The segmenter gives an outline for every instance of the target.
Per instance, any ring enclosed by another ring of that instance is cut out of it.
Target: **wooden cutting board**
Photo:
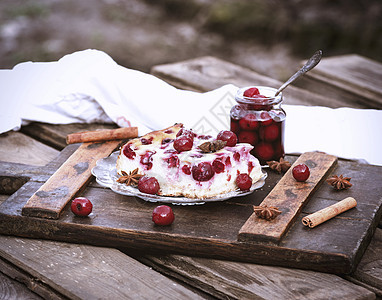
[[[77,217],[72,214],[66,200],[59,200],[61,209],[57,219],[50,219],[40,215],[31,216],[24,211],[38,191],[44,189],[44,183],[52,183],[57,166],[49,165],[39,170],[29,171],[23,175],[23,167],[16,164],[1,171],[0,178],[5,178],[9,181],[22,177],[27,182],[0,206],[0,233],[35,238],[40,238],[121,248],[128,248],[149,251],[179,253],[183,254],[301,268],[334,273],[349,273],[354,269],[368,244],[382,212],[382,188],[375,184],[382,180],[382,168],[340,160],[336,166],[336,158],[322,153],[304,153],[295,163],[303,162],[309,165],[312,175],[306,183],[291,183],[290,172],[283,176],[270,171],[264,187],[245,197],[234,198],[227,201],[191,206],[172,206],[175,216],[175,222],[170,226],[163,227],[155,226],[151,220],[152,210],[159,204],[147,202],[137,198],[120,195],[100,186],[93,181],[85,189],[75,178],[71,179],[82,196],[88,197],[93,203],[94,208],[92,214],[85,218]],[[313,229],[305,228],[300,221],[302,217],[350,196],[358,200],[357,207]],[[257,219],[253,214],[253,206],[263,203],[277,203],[283,212],[279,217],[270,222]],[[343,174],[352,178],[353,188],[338,192],[324,182],[325,178],[331,174]],[[61,154],[60,161],[65,162],[77,148],[69,145]],[[297,157],[287,157],[292,163]],[[290,194],[290,198],[283,197]]]

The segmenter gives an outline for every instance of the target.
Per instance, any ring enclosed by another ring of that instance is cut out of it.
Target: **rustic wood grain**
[[[53,289],[48,285],[40,278],[33,277],[18,266],[11,263],[3,258],[0,258],[0,269],[7,277],[11,284],[16,285],[22,284],[27,291],[29,289],[31,294],[34,295],[39,299],[42,297],[42,299],[63,300],[68,298],[62,295]],[[9,298],[12,299],[30,299],[27,297],[20,297],[18,298]]]
[[[337,162],[337,157],[319,152],[308,152],[301,155],[266,197],[259,206],[274,206],[283,212],[273,220],[269,220],[259,219],[254,212],[240,230],[238,237],[240,241],[252,241],[256,240],[263,241],[267,241],[275,243],[279,243],[282,237],[284,236],[299,214],[303,206],[308,199],[318,187],[327,174],[334,166]],[[306,164],[310,170],[310,176],[306,182],[298,182],[293,178],[292,171],[293,167],[299,164]]]
[[[48,285],[59,294],[63,295],[71,299],[159,299],[204,299],[197,294],[187,289],[119,251],[114,249],[36,240],[0,236],[0,253],[6,260],[22,269],[37,282],[42,282]]]
[[[371,242],[368,248],[362,258],[355,272],[351,276],[345,277],[348,279],[354,278],[359,281],[368,285],[376,289],[375,291],[379,297],[382,297],[382,229],[377,229]]]
[[[233,84],[239,87],[254,85],[263,85],[278,88],[283,83],[257,73],[249,69],[224,61],[214,57],[202,57],[177,63],[156,66],[151,69],[152,74],[179,88],[205,92],[222,86],[226,84]],[[348,103],[340,97],[329,97],[324,93],[313,93],[308,89],[301,89],[294,86],[289,86],[284,92],[284,104],[315,105],[320,105],[334,108],[347,106]],[[353,107],[363,107],[365,106],[353,103]]]
[[[58,219],[61,212],[65,205],[84,187],[91,177],[91,170],[95,165],[98,159],[108,156],[120,143],[120,141],[111,141],[103,143],[83,143],[56,172],[44,184],[28,201],[22,209],[22,215],[27,216],[40,217]]]
[[[21,163],[38,166],[43,166],[55,158],[59,153],[57,150],[35,140],[28,136],[19,132],[14,131],[10,131],[0,135],[0,161],[5,161],[10,162]]]
[[[148,265],[159,271],[179,279],[195,286],[220,299],[228,297],[234,299],[267,299],[271,300],[276,299],[374,299],[374,293],[362,287],[353,284],[335,275],[302,270],[275,267],[210,259],[199,258],[174,255],[160,255],[156,256],[145,256],[141,259]]]
[[[357,55],[353,54],[347,55],[323,58],[317,66],[298,81],[296,83],[297,86],[304,88],[328,97],[342,98],[348,107],[377,108],[382,109],[382,63]]]
[[[30,181],[2,204],[0,208],[0,232],[7,234],[14,234],[31,237],[117,247],[127,247],[133,249],[160,251],[229,259],[309,269],[337,273],[348,273],[352,271],[361,257],[372,236],[376,221],[382,213],[382,199],[373,197],[366,199],[359,195],[371,190],[378,194],[382,187],[372,190],[373,183],[364,179],[374,176],[375,180],[382,180],[380,167],[365,165],[365,169],[358,178],[354,178],[354,185],[359,188],[341,193],[333,193],[333,187],[324,184],[316,193],[321,197],[314,197],[308,202],[311,206],[301,212],[301,217],[316,207],[327,206],[327,202],[339,201],[348,195],[360,200],[357,208],[344,213],[343,217],[335,218],[313,230],[307,230],[300,222],[296,222],[278,245],[245,243],[237,241],[237,234],[244,223],[253,212],[252,205],[258,205],[270,191],[281,176],[271,172],[264,187],[247,196],[233,199],[220,203],[214,203],[198,206],[173,206],[177,221],[170,227],[156,227],[151,220],[151,213],[157,203],[149,203],[133,197],[127,197],[114,193],[107,189],[91,185],[81,194],[93,201],[93,213],[87,218],[74,217],[67,205],[58,221],[20,216],[20,212],[26,201],[43,183]],[[356,172],[359,164],[341,161],[337,168],[342,173]],[[77,234],[86,232],[85,236]]]
[[[31,291],[25,286],[23,284],[13,280],[2,273],[0,271],[0,295],[1,299],[21,299],[38,300],[38,299],[42,300],[44,298],[42,298],[36,294]],[[1,260],[0,261],[0,267],[2,267]]]

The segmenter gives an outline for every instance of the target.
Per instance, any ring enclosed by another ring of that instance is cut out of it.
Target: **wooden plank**
[[[91,170],[95,165],[98,159],[108,156],[122,141],[111,141],[102,143],[83,143],[69,158],[29,200],[22,209],[22,215],[28,216],[58,219],[62,210],[67,203],[84,187],[91,177]]]
[[[179,299],[204,299],[201,296],[180,285],[115,249],[47,241],[0,236],[0,255],[8,261],[24,271],[29,277],[30,285],[34,282],[47,284],[59,295],[72,299],[156,299],[160,298]]]
[[[55,158],[59,153],[57,150],[35,140],[19,132],[14,131],[10,131],[0,135],[0,161],[4,161],[11,162],[20,163],[38,166],[43,166]]]
[[[369,246],[361,260],[355,272],[350,276],[345,277],[350,280],[355,279],[369,286],[373,287],[380,297],[382,297],[382,255],[381,257],[382,249],[382,229],[377,229],[373,238]]]
[[[9,280],[13,284],[23,285],[26,290],[33,295],[38,299],[40,299],[39,295],[43,299],[62,300],[67,299],[67,297],[60,295],[57,291],[53,290],[50,286],[44,283],[43,281],[32,276],[20,268],[7,261],[3,258],[0,258],[0,268],[2,272],[8,276]],[[24,299],[23,297],[9,298],[12,299]],[[30,299],[26,296],[25,299]]]
[[[283,83],[273,79],[257,73],[252,70],[224,61],[214,57],[202,57],[177,63],[156,66],[152,68],[151,73],[156,76],[179,88],[205,92],[222,86],[226,84],[233,84],[239,87],[251,85],[263,85],[278,88]],[[289,86],[284,92],[284,104],[313,105],[317,105],[335,108],[346,106],[347,102],[340,97],[329,97],[324,93],[313,93],[308,89],[301,89],[294,86]],[[363,105],[357,105],[357,103],[353,103],[353,107],[363,107]]]
[[[159,256],[144,256],[142,261],[146,264],[151,266],[162,273],[167,274],[207,292],[219,299],[229,298],[236,299],[347,299],[374,299],[376,294],[364,288],[353,284],[335,275],[302,270],[259,265],[218,260],[190,257],[175,255],[161,255]]]
[[[40,300],[44,299],[42,298],[36,294],[31,291],[21,283],[17,282],[18,281],[13,280],[2,273],[0,271],[0,291],[1,299],[19,299]],[[2,267],[1,260],[0,261],[0,267]]]
[[[254,240],[279,243],[299,214],[303,206],[308,199],[314,192],[322,181],[337,162],[337,157],[319,152],[309,152],[301,155],[261,203],[260,206],[274,206],[279,208],[282,212],[278,217],[270,221],[259,219],[254,212],[240,230],[238,237],[240,241],[254,241]],[[305,182],[297,182],[293,177],[292,172],[292,168],[299,164],[306,164],[310,169],[310,178]]]
[[[308,73],[295,84],[298,86],[329,97],[343,98],[348,107],[359,106],[366,108],[382,108],[382,63],[360,56],[352,54],[353,55],[347,55],[323,58],[317,67]]]
[[[73,151],[79,147],[79,144],[67,146],[55,159],[42,168],[39,166],[33,166],[24,164],[12,163],[0,161],[0,194],[10,195],[17,191],[17,190],[29,180],[43,182],[47,181],[52,175],[68,158],[73,152]],[[29,159],[33,161],[33,156],[28,158]],[[35,150],[31,146],[31,151]]]
[[[93,186],[87,188],[82,194],[93,202],[93,213],[87,218],[78,218],[71,213],[69,205],[65,208],[59,220],[52,220],[20,216],[20,211],[32,194],[40,187],[43,183],[30,181],[2,204],[0,208],[0,233],[15,235],[116,247],[127,247],[134,249],[168,252],[261,263],[338,273],[348,273],[353,271],[369,242],[376,224],[382,213],[382,198],[359,196],[372,193],[377,195],[382,192],[382,187],[376,187],[369,179],[371,175],[376,181],[382,180],[381,167],[365,165],[360,170],[360,164],[342,161],[336,170],[345,174],[357,174],[352,181],[357,188],[346,190],[340,193],[333,193],[333,187],[323,184],[309,201],[314,207],[327,206],[327,201],[339,201],[348,196],[352,196],[358,200],[357,209],[345,212],[343,217],[335,218],[310,231],[299,222],[294,224],[279,245],[237,241],[237,235],[240,229],[253,212],[252,205],[258,205],[270,191],[281,176],[275,173],[269,173],[266,186],[247,196],[233,199],[224,202],[192,207],[186,206],[174,206],[173,210],[176,216],[176,222],[170,227],[155,227],[151,220],[152,209],[159,204],[146,202],[136,198],[123,196],[106,189]],[[303,210],[304,215],[311,211]]]

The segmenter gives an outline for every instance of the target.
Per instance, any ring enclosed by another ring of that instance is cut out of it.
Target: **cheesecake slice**
[[[202,199],[214,197],[233,191],[238,188],[235,181],[238,174],[244,173],[249,175],[255,184],[263,175],[259,161],[249,153],[253,147],[249,144],[242,143],[231,146],[224,146],[225,142],[219,144],[217,149],[208,146],[216,144],[216,138],[204,135],[198,135],[184,128],[182,124],[176,124],[165,129],[152,132],[142,137],[131,140],[121,147],[116,166],[119,175],[128,174],[134,170],[138,169],[138,173],[156,178],[160,187],[158,195],[167,196],[179,196]]]

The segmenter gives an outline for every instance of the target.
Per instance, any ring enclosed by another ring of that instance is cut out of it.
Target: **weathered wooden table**
[[[255,299],[373,299],[382,295],[382,227],[380,222],[355,272],[347,275],[338,275],[301,269],[261,265],[257,264],[171,254],[148,254],[124,248],[115,249],[81,244],[81,237],[76,238],[77,244],[50,240],[34,239],[0,235],[0,293],[6,299],[37,299],[41,297],[51,299],[135,298],[206,299],[220,298]],[[23,195],[23,185],[32,177],[37,183],[46,181],[74,150],[75,145],[66,147],[65,138],[68,133],[101,128],[113,128],[113,125],[84,124],[54,125],[35,123],[25,127],[19,132],[8,132],[0,136],[0,201],[6,203],[10,194]],[[286,104],[320,105],[331,107],[382,108],[382,65],[356,55],[324,58],[319,66],[285,91]],[[228,83],[244,86],[254,84],[278,87],[280,82],[235,65],[210,57],[204,57],[184,62],[153,67],[152,73],[177,87],[199,91],[207,91]],[[375,168],[355,162],[349,162],[356,168]],[[377,222],[380,217],[382,208],[375,212]],[[379,187],[379,182],[373,182],[375,188]],[[376,194],[379,201],[382,195]]]

